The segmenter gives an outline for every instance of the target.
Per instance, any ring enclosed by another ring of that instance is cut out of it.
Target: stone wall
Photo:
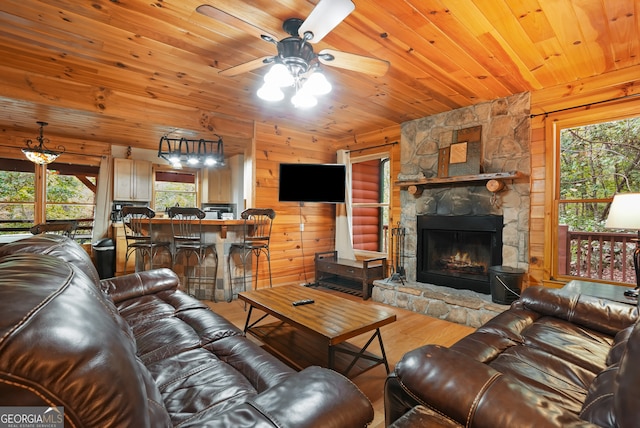
[[[401,192],[402,215],[401,222],[406,231],[404,264],[408,281],[416,281],[416,216],[421,215],[504,215],[503,244],[503,265],[528,270],[528,247],[530,200],[530,100],[529,93],[522,93],[505,98],[403,123],[401,139],[401,171],[397,179],[401,180],[423,174],[428,178],[437,176],[438,158],[439,149],[450,146],[453,139],[454,131],[482,125],[482,150],[481,173],[518,171],[524,174],[524,178],[506,182],[505,188],[494,195],[486,189],[486,183],[470,183],[433,187],[425,187],[421,195],[415,196],[406,191]]]

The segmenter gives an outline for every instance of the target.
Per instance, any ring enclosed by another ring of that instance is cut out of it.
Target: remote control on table
[[[294,306],[298,306],[303,305],[315,303],[313,299],[304,299],[302,300],[292,302],[293,307]]]

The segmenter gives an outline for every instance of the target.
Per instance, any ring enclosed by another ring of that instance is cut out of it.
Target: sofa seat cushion
[[[185,351],[168,358],[156,361],[147,365],[162,395],[166,407],[172,419],[172,424],[177,425],[192,417],[200,417],[199,413],[217,414],[222,413],[239,405],[256,395],[257,391],[245,377],[230,365],[219,359],[213,353],[201,348]]]
[[[191,418],[198,420],[224,413],[287,379],[295,371],[245,337],[242,331],[201,302],[176,289],[168,289],[117,302],[119,312],[130,325],[135,337],[138,356],[148,369],[157,384],[174,425],[180,424]]]

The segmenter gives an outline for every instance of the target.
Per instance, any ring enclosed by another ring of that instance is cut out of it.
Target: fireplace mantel
[[[515,171],[511,171],[509,172],[485,173],[479,174],[443,177],[424,178],[417,180],[406,180],[396,181],[395,184],[402,187],[406,187],[412,185],[422,185],[426,186],[447,184],[452,183],[477,182],[488,181],[493,179],[498,180],[511,180],[521,178],[524,176],[521,172]]]
[[[408,190],[412,194],[419,195],[421,188],[426,187],[446,186],[452,184],[487,182],[493,180],[497,180],[497,181],[518,179],[524,177],[524,174],[518,171],[512,171],[508,172],[486,173],[479,174],[444,177],[423,178],[418,180],[406,180],[396,181],[395,185]]]

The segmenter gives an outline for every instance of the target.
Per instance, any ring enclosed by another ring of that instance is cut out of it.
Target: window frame
[[[391,180],[392,158],[392,153],[386,150],[370,154],[357,156],[351,156],[349,162],[350,174],[353,178],[353,164],[370,161],[376,159],[385,160],[387,164],[388,176],[387,178],[388,186],[386,198],[388,202],[370,203],[358,203],[350,201],[352,214],[354,207],[374,207],[380,209],[381,221],[381,228],[379,234],[379,238],[384,251],[372,251],[353,248],[355,254],[357,258],[373,258],[388,255],[388,246],[389,224],[385,230],[384,223],[384,210],[386,210],[388,222],[391,223],[393,193]],[[381,176],[380,184],[381,190],[380,195],[384,194],[384,178]],[[354,242],[354,230],[352,224],[351,231],[351,242]],[[350,191],[353,196],[353,181],[350,185]]]
[[[567,200],[560,199],[561,168],[560,155],[560,133],[564,129],[620,120],[636,117],[640,117],[640,100],[632,99],[619,102],[614,105],[595,105],[586,110],[580,109],[564,111],[548,115],[546,129],[548,145],[546,153],[552,153],[552,161],[547,164],[547,176],[551,178],[546,197],[546,211],[550,213],[546,220],[545,259],[544,265],[550,280],[564,283],[574,280],[584,280],[594,282],[603,282],[596,278],[579,277],[565,274],[559,274],[559,244],[558,246],[560,204]],[[613,194],[611,198],[586,200],[596,202],[610,202],[613,198]],[[616,284],[628,286],[630,284],[621,282]],[[581,202],[578,200],[568,200],[572,202]]]

